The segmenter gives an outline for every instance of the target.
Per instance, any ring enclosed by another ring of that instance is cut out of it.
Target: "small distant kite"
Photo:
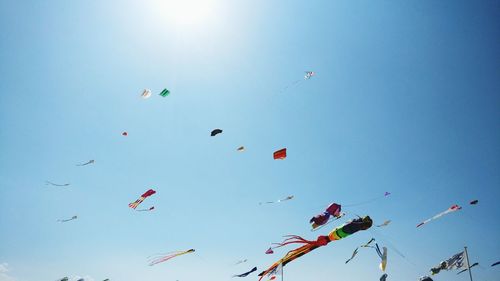
[[[268,248],[265,252],[265,254],[273,254],[274,252],[272,248],[270,246],[269,249]]]
[[[141,195],[141,197],[134,202],[129,204],[129,207],[133,209],[136,209],[138,205],[142,203],[147,197],[151,196],[157,192],[152,189],[147,190],[145,193]]]
[[[386,280],[388,276],[385,272],[380,278],[380,281],[386,281]]]
[[[70,217],[72,218],[66,219],[60,219],[56,221],[61,222],[63,222],[61,223],[66,222],[77,219],[77,218],[76,214],[75,216]]]
[[[223,132],[223,130],[219,129],[215,129],[211,131],[211,136],[213,137]]]
[[[77,166],[85,166],[90,164],[94,164],[95,162],[95,160],[89,160],[89,161],[84,163],[78,164],[75,165]]]
[[[243,146],[241,146],[237,148],[237,151],[240,152],[244,152],[245,151],[245,147]]]
[[[150,264],[149,262],[149,266],[152,266],[156,264],[164,262],[173,258],[176,257],[186,254],[195,252],[195,250],[194,249],[190,249],[186,251],[177,251],[169,253],[156,255],[148,257]]]
[[[386,191],[383,195],[378,196],[365,201],[355,203],[351,204],[343,204],[344,207],[351,207],[363,205],[372,203],[383,198],[385,198],[392,194],[391,193]]]
[[[245,277],[254,272],[257,271],[257,267],[252,268],[250,271],[240,274],[231,276],[234,277]]]
[[[312,71],[308,71],[304,72],[306,73],[304,77],[304,80],[308,80],[312,78],[312,77],[316,75],[316,73]]]
[[[144,209],[136,209],[136,211],[143,212],[152,211],[156,208],[153,206],[152,207]]]
[[[391,220],[388,220],[384,221],[382,224],[378,225],[376,226],[378,227],[384,227],[390,224],[391,222]]]
[[[291,195],[289,196],[288,196],[282,199],[280,199],[276,201],[270,201],[264,202],[260,202],[259,205],[266,204],[270,204],[279,203],[293,199],[294,197],[295,196]]]
[[[170,92],[169,90],[165,88],[165,89],[162,90],[159,95],[163,97],[167,97],[170,93]]]
[[[279,150],[274,152],[273,155],[274,160],[284,160],[287,156],[287,149],[285,148]]]
[[[421,277],[419,281],[433,281],[433,279],[427,276],[422,276],[424,277]]]
[[[143,99],[147,99],[151,97],[152,93],[150,89],[144,89],[141,95],[141,96]]]
[[[122,136],[128,136],[128,132],[124,131],[123,133],[122,131]]]
[[[59,281],[67,281],[70,279],[67,277],[63,277],[63,278],[56,280]]]
[[[445,211],[438,214],[433,217],[422,222],[417,225],[417,228],[431,221],[439,218],[449,213],[457,211],[461,209],[461,207],[457,205],[453,205]]]
[[[494,263],[490,266],[492,267],[500,264],[500,261],[498,261]]]
[[[48,181],[44,182],[47,184],[45,185],[50,185],[54,186],[61,187],[69,186],[71,184],[69,183],[59,184]]]
[[[354,257],[358,254],[358,250],[360,247],[363,248],[373,248],[375,247],[369,245],[376,240],[374,238],[373,239],[372,237],[368,242],[358,247],[354,250],[352,256],[344,263],[348,264],[347,263],[354,259]]]
[[[476,205],[478,202],[478,200],[473,200],[469,203],[472,205]]]
[[[234,265],[237,265],[247,262],[247,259],[245,259],[237,261]]]
[[[381,261],[379,267],[384,273],[386,268],[387,262],[387,249],[386,247],[382,247],[383,251],[381,252],[379,247],[377,243],[375,248],[377,252],[377,253],[381,259]]]
[[[327,224],[333,220],[330,220],[331,217],[334,220],[341,218],[343,215],[341,212],[341,205],[340,205],[336,203],[331,203],[326,209],[323,213],[317,215],[311,218],[309,222],[312,226],[312,230],[314,230],[319,227]]]

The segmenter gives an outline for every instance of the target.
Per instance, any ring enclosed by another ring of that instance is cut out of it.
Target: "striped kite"
[[[341,226],[334,229],[326,236],[319,236],[316,241],[310,241],[295,235],[290,236],[281,243],[277,244],[277,247],[281,247],[290,244],[303,244],[302,246],[290,251],[281,259],[272,265],[266,270],[259,274],[259,281],[265,276],[273,273],[280,265],[283,266],[296,259],[320,247],[325,246],[331,242],[342,239],[362,230],[366,230],[371,227],[373,222],[369,216],[365,216],[364,218],[355,219]]]
[[[193,249],[188,249],[190,250],[182,251],[177,251],[164,254],[159,254],[148,257],[150,264],[149,262],[149,266],[152,266],[156,264],[164,262],[173,258],[179,256],[186,254],[195,252],[195,250]]]
[[[165,97],[169,95],[170,93],[170,91],[169,90],[165,88],[165,89],[162,90],[159,95],[163,97]]]
[[[431,221],[439,218],[449,213],[457,211],[461,209],[461,207],[457,205],[453,205],[445,211],[438,214],[431,218],[424,221],[420,223],[416,226],[417,228]]]
[[[157,192],[152,189],[147,190],[145,193],[141,195],[141,197],[134,202],[129,204],[129,207],[133,209],[136,209],[138,205],[142,203],[146,198],[156,193]]]

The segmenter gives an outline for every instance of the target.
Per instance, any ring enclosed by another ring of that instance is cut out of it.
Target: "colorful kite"
[[[150,89],[144,89],[141,95],[142,98],[145,99],[149,99],[147,98],[151,97],[152,93]]]
[[[50,185],[54,186],[61,187],[69,186],[70,184],[71,183],[59,184],[48,181],[44,182],[47,184],[45,185]]]
[[[285,148],[279,150],[274,152],[273,155],[274,160],[284,160],[287,156],[287,149]]]
[[[282,199],[280,199],[276,201],[259,202],[259,205],[266,204],[280,203],[286,201],[293,199],[294,197],[295,196],[291,195],[289,196],[288,196]]]
[[[472,205],[476,205],[478,202],[478,200],[473,200],[469,203]]]
[[[141,195],[141,197],[134,202],[129,204],[129,207],[133,209],[136,209],[138,205],[142,203],[147,197],[151,196],[157,192],[152,189],[147,190],[145,193]]]
[[[211,136],[213,137],[223,132],[223,130],[219,129],[215,129],[211,131]]]
[[[250,271],[240,274],[231,276],[234,277],[245,277],[254,272],[257,271],[257,267],[252,268]]]
[[[75,165],[77,166],[84,166],[95,163],[95,160],[89,160],[89,161],[84,163],[78,164]]]
[[[445,211],[438,214],[433,217],[422,222],[417,225],[417,228],[431,221],[439,218],[449,213],[457,211],[461,209],[461,207],[457,205],[453,205]]]
[[[195,250],[193,249],[188,249],[190,250],[182,251],[177,251],[169,253],[164,254],[160,254],[148,257],[150,264],[149,262],[149,266],[151,266],[164,262],[173,258],[176,257],[186,254],[195,252]]]
[[[77,218],[76,214],[75,216],[70,217],[72,218],[66,219],[60,219],[56,221],[60,222],[66,222],[77,219]]]
[[[159,95],[163,97],[165,97],[169,95],[170,93],[170,91],[169,90],[165,88],[165,89],[162,90]]]
[[[323,213],[317,215],[311,218],[309,222],[312,226],[312,230],[314,230],[319,227],[325,225],[334,220],[341,218],[343,215],[341,212],[341,205],[335,203],[331,203],[326,209]],[[334,219],[330,220],[331,217],[335,218]]]
[[[304,245],[288,252],[283,258],[276,262],[266,270],[259,274],[259,281],[265,276],[275,271],[280,265],[283,266],[296,259],[320,247],[325,246],[331,242],[342,239],[362,230],[366,230],[371,227],[373,222],[369,216],[365,216],[367,217],[355,219],[341,226],[334,229],[326,236],[319,236],[316,241],[310,241],[298,236],[290,236],[276,247],[274,248],[282,247],[291,244],[304,244]]]
[[[376,226],[378,227],[384,227],[390,224],[391,222],[391,220],[388,220],[384,221],[382,224],[378,225]]]

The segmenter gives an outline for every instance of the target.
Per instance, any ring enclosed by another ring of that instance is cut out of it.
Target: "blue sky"
[[[347,205],[392,192],[391,196],[363,206],[347,208],[347,219],[368,213],[378,224],[389,218],[394,222],[386,228],[362,232],[312,252],[285,267],[286,280],[378,280],[381,274],[375,253],[363,252],[349,264],[343,264],[355,247],[374,237],[383,245],[390,244],[405,255],[404,259],[389,247],[388,280],[416,280],[438,262],[468,246],[471,258],[482,266],[473,271],[477,281],[499,280],[499,269],[488,266],[500,258],[499,234],[500,162],[499,1],[265,1],[193,0],[180,2],[154,0],[132,1],[12,1],[0,0],[0,281],[55,280],[64,276],[86,276],[87,280],[138,280],[221,281],[257,266],[260,271],[286,253],[286,249],[269,256],[263,252],[285,234],[298,234],[310,239],[329,231],[309,232],[308,220],[332,201]],[[146,258],[154,253],[194,248],[197,252],[149,268]],[[158,192],[143,204],[157,207],[153,213],[134,212],[126,206],[150,187]],[[462,205],[464,209],[416,230],[415,224],[454,205]],[[283,88],[303,76],[305,70],[316,70],[317,76],[283,92]],[[468,280],[468,276],[445,271],[434,278],[441,281]],[[257,202],[277,199],[294,194],[294,201],[260,207]],[[271,152],[287,146],[288,159],[274,162]],[[72,183],[68,188],[46,187],[45,180]],[[154,95],[146,101],[138,97],[144,88],[152,88]],[[78,215],[79,219],[62,225],[55,220]],[[222,128],[224,133],[212,139],[209,135],[213,128]],[[156,95],[165,87],[172,92],[166,99]],[[84,167],[74,166],[91,158],[97,163]],[[233,266],[234,261],[247,258],[247,264]],[[248,149],[242,154],[234,150],[243,144]],[[467,205],[472,198],[480,201],[476,206]]]

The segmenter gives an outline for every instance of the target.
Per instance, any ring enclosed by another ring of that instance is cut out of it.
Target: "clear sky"
[[[274,255],[263,254],[272,242],[279,242],[285,234],[299,234],[311,240],[358,214],[371,216],[377,224],[391,218],[390,226],[362,232],[312,252],[285,266],[285,280],[379,280],[378,258],[373,251],[362,251],[354,261],[344,265],[355,247],[375,237],[381,245],[390,245],[386,280],[416,280],[439,262],[468,246],[472,261],[482,265],[472,270],[477,281],[500,281],[500,267],[489,266],[500,259],[500,204],[500,35],[500,1],[424,0],[391,1],[205,0],[108,0],[59,0],[37,1],[0,0],[0,281],[36,281],[81,276],[87,280],[142,281],[224,281],[257,265],[260,271],[282,256],[287,249],[277,249]],[[346,209],[347,217],[317,232],[309,232],[308,220],[332,201],[347,205],[381,196],[387,190],[393,195],[368,204]],[[197,252],[151,267],[146,262],[150,254],[195,248]],[[151,187],[158,192],[142,204],[156,206],[155,212],[134,212],[126,205]],[[464,209],[417,229],[415,224],[455,204]],[[468,280],[468,275],[445,271],[434,278],[441,281]],[[284,87],[302,78],[306,70],[314,70],[318,75],[282,92]],[[282,198],[294,194],[295,199],[280,204],[259,206],[258,202]],[[286,146],[289,158],[274,162],[272,152]],[[45,186],[45,180],[72,184],[65,188]],[[139,97],[144,88],[150,88],[154,95],[145,101]],[[165,87],[172,92],[166,99],[157,95]],[[213,138],[208,135],[214,127],[225,131]],[[95,164],[83,167],[74,165],[95,158]],[[78,214],[78,219],[67,223],[55,222]],[[249,262],[234,267],[236,261],[247,258]],[[248,149],[242,154],[235,150],[243,144]],[[467,204],[474,199],[480,200],[477,206]],[[255,273],[244,280],[257,280]]]

